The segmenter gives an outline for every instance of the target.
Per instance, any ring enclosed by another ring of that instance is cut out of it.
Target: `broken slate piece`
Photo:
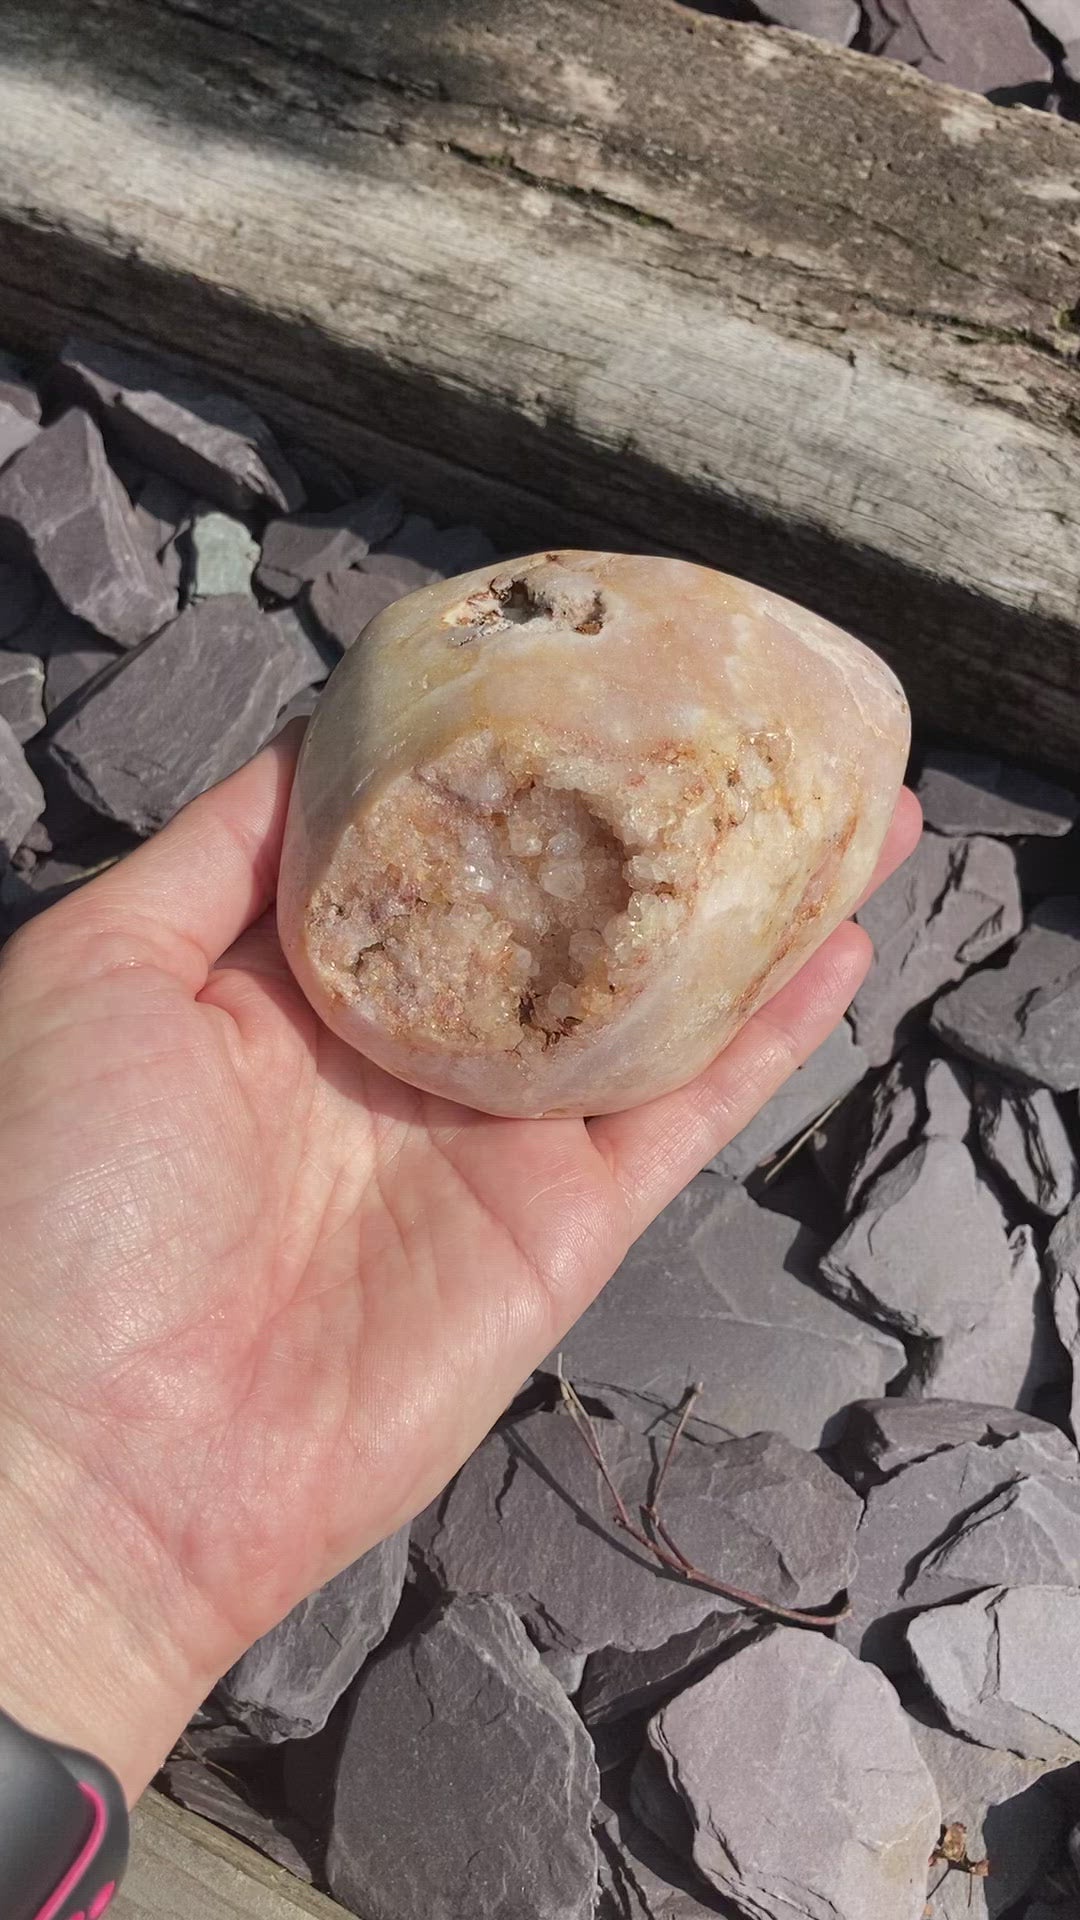
[[[1051,1234],[1047,1249],[1047,1269],[1050,1286],[1052,1309],[1058,1334],[1072,1367],[1072,1404],[1071,1417],[1074,1434],[1080,1434],[1080,1199],[1072,1203]]]
[[[276,1813],[272,1816],[260,1810],[238,1789],[234,1775],[215,1765],[180,1754],[166,1762],[163,1772],[170,1796],[182,1806],[234,1834],[301,1881],[312,1882],[312,1871],[305,1854],[316,1852],[317,1839],[296,1820]]]
[[[384,542],[363,563],[365,570],[390,571],[399,563],[409,562],[418,572],[399,576],[409,582],[400,586],[398,597],[419,587],[483,567],[496,561],[498,554],[488,536],[475,527],[461,526],[439,529],[425,516],[409,514],[393,536]]]
[[[1066,834],[1080,813],[1080,799],[1072,792],[994,758],[970,753],[938,751],[929,753],[916,788],[926,823],[938,832],[956,836],[981,834],[1007,838],[1035,835],[1060,836]]]
[[[40,403],[34,387],[24,376],[18,364],[10,355],[0,352],[0,405],[8,406],[23,414],[27,419],[35,423],[40,420]]]
[[[874,942],[875,958],[868,978],[857,994],[851,1013],[856,1038],[874,1065],[890,1060],[916,1009],[1016,936],[1023,923],[1015,856],[1005,843],[984,837],[951,838],[925,833],[911,856],[859,911],[857,918]]]
[[[1009,1237],[1010,1276],[997,1293],[991,1312],[972,1327],[952,1331],[946,1340],[933,1342],[915,1357],[912,1379],[904,1390],[911,1393],[928,1393],[958,1401],[980,1401],[1031,1410],[1045,1388],[1063,1380],[1068,1372],[1066,1358],[1055,1331],[1049,1295],[1031,1228],[1021,1225]]]
[[[492,1431],[414,1532],[414,1546],[431,1576],[447,1591],[499,1594],[511,1601],[538,1647],[590,1652],[606,1647],[656,1648],[717,1612],[732,1613],[736,1604],[700,1587],[673,1582],[655,1561],[613,1524],[611,1502],[575,1424],[561,1411],[532,1413]],[[816,1455],[802,1452],[774,1433],[705,1445],[684,1438],[673,1458],[663,1488],[663,1520],[684,1554],[709,1575],[789,1607],[821,1609],[844,1587],[851,1571],[851,1543],[859,1514],[859,1501]],[[607,1465],[632,1511],[646,1498],[658,1453],[645,1438],[606,1420],[597,1426]]]
[[[991,97],[1001,104],[1041,105],[1053,73],[1051,61],[1034,40],[1022,10],[1010,0],[966,0],[961,11],[941,4],[941,0],[862,0],[869,27],[867,50],[912,65],[927,78]]]
[[[10,860],[44,811],[45,799],[41,785],[27,763],[23,748],[7,720],[0,717],[0,863]]]
[[[104,637],[132,647],[158,629],[175,613],[176,599],[138,525],[128,495],[108,465],[100,433],[88,414],[73,408],[52,425],[39,431],[34,439],[0,475],[0,519],[18,528],[63,605]]]
[[[229,594],[250,593],[253,570],[259,558],[259,546],[245,522],[216,509],[204,507],[195,512],[183,541],[185,599],[194,600]]]
[[[449,1601],[409,1638],[363,1672],[342,1750],[326,1871],[332,1895],[367,1920],[417,1920],[422,1914],[450,1920],[502,1915],[518,1920],[590,1920],[595,1895],[596,1851],[590,1823],[598,1798],[598,1779],[588,1735],[558,1683],[546,1672],[506,1602],[462,1597]]]
[[[921,1675],[951,1727],[972,1740],[1056,1767],[1080,1758],[1080,1666],[1075,1655],[1080,1644],[1080,1588],[1026,1585],[1010,1589],[995,1587],[960,1604],[935,1608],[910,1621],[906,1635]]]
[[[931,1920],[996,1920],[1029,1890],[1060,1850],[1066,1823],[1066,1811],[1051,1782],[1043,1779],[1044,1764],[978,1745],[910,1713],[911,1733],[938,1790],[943,1830],[958,1824],[965,1828],[965,1850],[970,1861],[990,1859],[991,1873],[987,1878],[946,1870],[937,1861],[929,1875]]]
[[[284,600],[294,599],[304,584],[353,567],[379,542],[390,536],[401,521],[403,509],[398,495],[388,488],[380,488],[361,498],[325,511],[272,520],[265,530],[256,578],[260,586]]]
[[[100,814],[145,835],[165,823],[181,806],[245,762],[268,738],[282,703],[281,692],[295,666],[295,650],[288,638],[245,597],[224,595],[192,606],[146,644],[96,680],[51,736],[46,756],[80,799]]]
[[[926,1059],[922,1049],[910,1049],[890,1064],[885,1074],[854,1102],[846,1150],[856,1156],[847,1185],[845,1207],[848,1214],[855,1212],[877,1174],[891,1169],[918,1144],[937,1135],[963,1141],[968,1133],[972,1111],[966,1069],[949,1060]]]
[[[984,1156],[1027,1205],[1051,1218],[1059,1218],[1080,1190],[1080,1169],[1062,1114],[1053,1096],[1045,1087],[1026,1091],[986,1078],[977,1084],[976,1113],[979,1142]]]
[[[1034,910],[1005,968],[982,970],[941,997],[933,1009],[931,1023],[935,1031],[959,1052],[1025,1082],[1041,1084],[1059,1092],[1080,1088],[1080,901],[1070,896],[1043,901]]]
[[[706,1618],[700,1626],[673,1637],[657,1647],[631,1652],[617,1647],[608,1647],[588,1656],[576,1703],[583,1720],[592,1729],[644,1711],[652,1712],[691,1681],[699,1678],[755,1628],[742,1614],[716,1613]]]
[[[344,652],[352,645],[370,621],[402,595],[392,577],[350,569],[324,577],[313,582],[306,597],[306,604],[328,642]]]
[[[8,723],[21,745],[38,732],[44,724],[45,716],[43,701],[44,669],[41,661],[33,655],[19,652],[2,652],[0,656],[0,715]]]
[[[35,420],[0,396],[0,469],[4,468],[25,447],[38,436],[40,430]]]
[[[1061,1431],[1029,1421],[1014,1437],[1001,1438],[1001,1430],[987,1426],[985,1439],[968,1440],[902,1467],[879,1486],[870,1486],[856,1538],[856,1573],[848,1591],[852,1613],[835,1629],[839,1642],[889,1670],[905,1663],[904,1621],[916,1610],[967,1595],[981,1587],[1035,1580],[1069,1583],[1069,1556],[1080,1542],[1080,1459]],[[1034,1553],[1030,1550],[1034,1506],[1040,1507],[1046,1538]],[[961,1548],[955,1542],[977,1513],[981,1523]],[[1017,1492],[1026,1495],[1019,1509],[1014,1511]],[[944,1549],[945,1561],[933,1560]]]
[[[927,1860],[940,1830],[939,1796],[895,1693],[881,1675],[820,1635],[779,1627],[743,1649],[665,1707],[649,1725],[649,1738],[691,1816],[694,1864],[716,1890],[756,1920],[789,1920],[793,1914],[829,1916],[834,1920],[919,1920],[925,1899]]]
[[[235,514],[269,507],[290,513],[305,504],[302,485],[264,421],[242,401],[205,382],[195,369],[176,370],[162,361],[94,342],[69,340],[50,381],[53,391],[93,411],[116,443],[152,469]]]
[[[859,1082],[868,1067],[866,1057],[856,1043],[847,1020],[842,1020],[829,1036],[765,1105],[758,1114],[710,1163],[709,1170],[732,1179],[741,1179],[793,1141],[839,1101]]]
[[[1005,1217],[998,1201],[978,1175],[969,1152],[959,1140],[939,1136],[926,1141],[872,1183],[860,1202],[860,1210],[821,1261],[821,1279],[835,1296],[908,1335],[939,1339],[973,1328],[987,1317],[1012,1278],[1013,1266]]]
[[[860,1491],[897,1472],[903,1466],[969,1442],[989,1447],[1022,1433],[1034,1434],[1066,1463],[1073,1458],[1073,1449],[1059,1430],[1048,1423],[1013,1409],[936,1398],[924,1401],[890,1398],[863,1401],[848,1408],[843,1434],[830,1453],[838,1470]]]
[[[351,1684],[367,1656],[383,1640],[401,1597],[407,1567],[409,1534],[407,1528],[383,1540],[296,1607],[281,1623],[259,1639],[226,1674],[216,1693],[229,1717],[271,1744],[320,1732],[338,1699]]]
[[[695,1380],[704,1383],[694,1411],[693,1430],[776,1431],[800,1445],[815,1446],[828,1436],[849,1401],[877,1394],[904,1366],[903,1348],[890,1336],[845,1312],[812,1286],[822,1243],[794,1221],[756,1205],[739,1185],[728,1186],[706,1172],[690,1183],[635,1243],[612,1280],[562,1341],[565,1373],[579,1391],[599,1399],[629,1425],[647,1430],[663,1421]],[[544,1363],[555,1372],[557,1354]]]
[[[51,646],[44,662],[44,711],[50,720],[58,708],[73,695],[85,688],[99,674],[116,665],[119,657],[118,650],[101,640],[81,623],[72,620],[71,625],[75,630],[68,644],[60,643]]]
[[[861,16],[857,0],[758,0],[759,11],[767,23],[812,35],[840,46],[850,46],[860,26]]]

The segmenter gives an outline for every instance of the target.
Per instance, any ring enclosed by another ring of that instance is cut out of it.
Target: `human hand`
[[[613,1271],[634,1237],[828,1034],[857,990],[870,958],[866,934],[845,924],[693,1085],[637,1111],[590,1121],[506,1121],[471,1112],[393,1081],[322,1028],[285,968],[269,912],[297,743],[294,730],[113,869],[21,930],[0,961],[0,1646],[2,1704],[36,1730],[98,1752],[136,1797],[219,1674],[298,1600],[422,1508],[445,1483]],[[919,835],[918,803],[904,796],[875,881],[904,859]]]

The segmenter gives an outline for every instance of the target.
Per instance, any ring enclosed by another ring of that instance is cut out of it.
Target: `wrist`
[[[202,1700],[236,1652],[182,1574],[108,1490],[18,1426],[0,1422],[0,1707],[32,1732],[94,1755],[113,1771],[133,1805]]]

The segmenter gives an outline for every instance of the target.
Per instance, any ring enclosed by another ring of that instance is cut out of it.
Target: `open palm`
[[[120,1565],[139,1564],[202,1687],[311,1589],[417,1511],[445,1483],[527,1376],[594,1296],[643,1226],[830,1030],[857,986],[868,960],[865,935],[845,926],[693,1086],[633,1114],[592,1121],[503,1121],[402,1087],[323,1029],[285,969],[269,912],[296,743],[295,734],[188,809],[157,839],[33,923],[7,949],[0,974],[0,1410],[14,1482],[55,1487],[56,1526],[121,1541]],[[913,802],[900,810],[881,871],[906,855],[919,828]]]

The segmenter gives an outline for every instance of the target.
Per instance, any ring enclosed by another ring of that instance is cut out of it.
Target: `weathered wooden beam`
[[[725,25],[672,0],[409,0],[52,0],[7,19],[0,91],[0,331],[34,346],[74,329],[143,338],[198,359],[356,469],[396,473],[417,497],[481,517],[509,537],[674,548],[773,585],[857,630],[896,660],[926,723],[1070,767],[1080,752],[1080,128],[932,86],[906,70],[782,33]]]
[[[188,1920],[345,1920],[344,1909],[268,1861],[238,1839],[150,1791],[143,1797],[133,1815],[131,1859],[121,1890],[108,1911],[112,1920]]]

